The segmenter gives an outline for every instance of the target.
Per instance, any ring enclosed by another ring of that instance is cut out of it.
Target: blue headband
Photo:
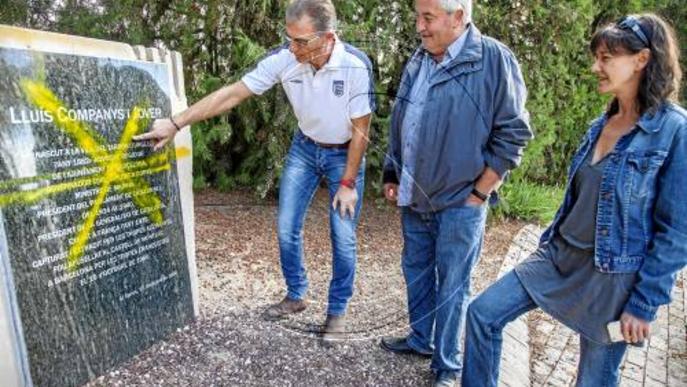
[[[638,19],[633,16],[626,16],[619,20],[617,24],[617,28],[624,30],[631,30],[642,42],[645,46],[650,47],[650,41],[644,31]]]

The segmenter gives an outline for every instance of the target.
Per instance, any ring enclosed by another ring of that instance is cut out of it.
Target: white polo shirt
[[[301,130],[305,135],[318,142],[330,144],[340,144],[349,141],[352,135],[352,120],[369,114],[375,110],[374,87],[372,64],[366,55],[352,46],[341,42],[337,39],[328,62],[317,73],[309,63],[299,63],[285,44],[270,53],[258,63],[257,67],[242,78],[243,83],[256,95],[261,95],[277,83],[281,83],[290,102]]]

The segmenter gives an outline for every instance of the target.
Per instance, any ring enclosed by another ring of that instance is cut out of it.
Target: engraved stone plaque
[[[66,53],[0,45],[0,144],[0,263],[1,269],[0,315],[6,339],[0,333],[0,345],[16,365],[14,385],[67,386],[81,385],[136,354],[194,319],[194,268],[190,261],[186,225],[192,229],[192,219],[184,218],[177,163],[190,155],[190,147],[171,146],[153,154],[150,144],[133,141],[132,137],[148,130],[153,119],[171,116],[174,81],[167,64],[84,53]]]

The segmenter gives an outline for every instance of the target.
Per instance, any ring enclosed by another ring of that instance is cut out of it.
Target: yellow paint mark
[[[99,158],[103,158],[107,156],[107,151],[100,146],[106,141],[99,134],[91,129],[87,124],[77,120],[73,120],[67,115],[63,113],[67,109],[60,111],[64,106],[61,102],[45,84],[40,83],[30,80],[24,79],[20,81],[20,86],[31,103],[52,115],[57,126],[75,140],[79,146],[92,157]]]
[[[0,207],[4,207],[17,204],[32,204],[39,201],[56,194],[99,184],[102,179],[101,176],[84,178],[74,181],[53,185],[46,187],[25,192],[23,191],[0,195]]]
[[[28,191],[22,191],[4,194],[0,195],[0,207],[22,204],[26,205],[35,203],[48,197],[61,193],[83,188],[92,187],[101,184],[103,179],[102,174],[98,174],[63,183],[48,186]],[[129,162],[124,167],[134,176],[147,176],[167,171],[171,169],[171,164],[166,164],[157,166],[145,164],[142,164],[135,168],[129,165],[135,163],[143,163],[143,160],[133,162]],[[114,182],[119,184],[119,188],[129,193],[133,192],[138,189],[135,185],[130,183],[126,185],[120,181],[127,179],[127,175],[119,175]],[[56,179],[59,173],[42,177],[41,180],[47,181]],[[25,184],[32,181],[26,181],[23,179],[16,179],[22,181],[13,185]],[[16,182],[11,180],[6,183]]]
[[[41,189],[35,191],[31,191],[31,196],[36,198],[31,203],[52,195],[58,193],[95,185],[100,183],[99,178],[92,178],[88,177],[83,180],[77,180]],[[157,153],[141,160],[127,161],[123,167],[127,173],[158,170],[157,168],[168,164],[169,160],[167,153]],[[27,184],[47,182],[53,180],[60,180],[64,172],[55,172],[53,173],[30,177],[13,179],[0,182],[0,190],[8,189]],[[12,194],[0,194],[0,207],[4,207],[9,205],[22,203],[21,197],[28,197],[29,193],[20,191]],[[176,160],[191,156],[191,150],[187,147],[180,147],[176,149]],[[83,172],[90,170],[90,167],[73,170],[75,176],[81,176],[87,174]],[[116,182],[127,179],[128,175],[117,177]],[[114,156],[109,156],[101,160],[109,163]],[[170,169],[172,165],[168,165],[161,171],[166,171]],[[30,204],[27,200],[22,204]],[[124,188],[121,185],[117,188]],[[15,198],[10,201],[10,197]],[[146,176],[151,173],[145,173]],[[136,173],[131,175],[135,177]]]
[[[134,107],[124,130],[113,159],[104,172],[104,178],[99,193],[90,210],[77,236],[73,245],[71,246],[67,260],[67,265],[68,271],[72,271],[76,269],[94,227],[97,217],[114,180],[124,172],[123,167],[124,157],[133,137],[139,130],[138,122],[141,114],[139,107]]]
[[[114,152],[108,152],[103,145],[107,142],[86,123],[72,119],[61,113],[67,110],[62,102],[44,83],[22,78],[19,85],[30,103],[52,115],[56,126],[72,138],[81,149],[102,169],[102,173],[72,181],[33,190],[0,195],[0,207],[17,204],[29,204],[59,193],[84,187],[100,185],[99,191],[88,212],[70,249],[67,261],[68,271],[74,271],[78,266],[108,192],[113,187],[119,191],[130,195],[133,202],[141,211],[146,213],[151,222],[158,225],[163,223],[162,201],[142,176],[156,174],[170,169],[170,156],[178,158],[188,157],[191,153],[189,148],[181,147],[171,154],[159,153],[142,160],[125,161],[127,151],[132,141],[133,136],[148,125],[149,119],[141,117],[142,108],[138,107],[133,108],[124,129],[120,140]],[[18,179],[12,183],[3,183],[2,187],[19,185],[23,182],[37,182],[46,176],[39,178]],[[59,179],[60,173],[53,173],[50,177]],[[146,193],[140,195],[141,190]]]
[[[191,150],[187,147],[183,147],[183,146],[176,149],[176,159],[180,159],[188,157],[191,155]]]
[[[106,171],[113,155],[101,146],[106,142],[99,134],[90,128],[87,124],[77,120],[73,120],[60,112],[67,110],[62,102],[43,84],[31,80],[23,79],[20,84],[30,102],[45,111],[51,113],[55,120],[56,126],[73,138],[77,143],[89,156],[92,160]],[[140,208],[161,208],[160,200],[155,194],[134,198],[134,203]],[[162,223],[164,217],[160,209],[148,214],[149,219],[156,224]],[[146,188],[149,184],[144,180],[139,178],[133,178],[135,185]],[[121,190],[119,186],[114,187],[120,191],[127,194],[127,190]],[[147,120],[140,127],[147,127]]]

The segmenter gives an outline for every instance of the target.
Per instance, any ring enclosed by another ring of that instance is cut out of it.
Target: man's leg
[[[507,324],[536,306],[513,270],[502,277],[480,294],[469,306],[466,321],[465,351],[461,382],[463,387],[474,387],[497,386],[501,354],[502,338],[502,331]]]
[[[304,141],[301,134],[297,134],[292,143],[280,181],[278,219],[278,235],[281,267],[287,287],[287,297],[292,300],[302,300],[306,294],[308,283],[303,258],[303,224],[306,213],[319,183],[320,178],[317,172],[315,156],[315,145]]]
[[[604,387],[611,387],[618,386],[619,376],[619,368],[626,350],[627,344],[623,342],[606,345],[598,344],[587,339],[583,336],[580,336],[580,350],[581,348],[576,387],[589,387],[593,386]]]
[[[470,275],[481,251],[487,210],[487,206],[474,207],[464,206],[456,208],[451,208],[437,213],[438,235],[436,242],[436,261],[438,280],[438,287],[436,303],[436,321],[434,338],[435,350],[431,366],[436,372],[445,371],[460,373],[462,366],[462,355],[460,339],[470,294]]]
[[[436,277],[435,272],[435,246],[434,219],[433,215],[424,215],[403,207],[402,212],[402,223],[404,244],[402,255],[402,267],[407,289],[407,298],[410,329],[406,342],[409,347],[421,354],[431,354],[433,350],[432,334],[435,320]]]
[[[325,163],[324,173],[327,180],[330,202],[329,212],[330,216],[330,236],[333,250],[332,275],[329,289],[329,293],[327,314],[331,316],[341,316],[345,314],[348,303],[353,293],[357,258],[356,251],[357,244],[356,229],[363,203],[365,162],[363,161],[356,178],[356,189],[358,197],[353,218],[347,216],[341,217],[339,208],[334,209],[332,205],[333,200],[340,186],[340,181],[344,176],[347,159],[347,152],[333,149],[324,151]]]

